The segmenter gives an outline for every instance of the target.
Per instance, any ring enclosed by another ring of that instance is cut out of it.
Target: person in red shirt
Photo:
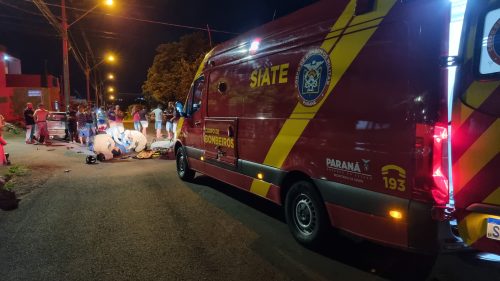
[[[133,106],[132,111],[133,116],[134,128],[135,130],[140,132],[141,130],[141,117],[139,113],[140,112],[139,107],[135,106]]]

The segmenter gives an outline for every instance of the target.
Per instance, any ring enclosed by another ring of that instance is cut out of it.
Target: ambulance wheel
[[[189,168],[187,160],[187,156],[184,149],[182,147],[178,149],[176,157],[177,175],[178,173],[179,178],[185,181],[189,181],[193,180],[195,175],[195,171]]]
[[[314,188],[313,184],[307,181],[298,181],[292,185],[287,193],[285,201],[285,214],[287,223],[292,234],[297,241],[305,246],[313,248],[320,245],[327,233],[329,228],[327,213],[325,209],[324,204],[319,195]]]

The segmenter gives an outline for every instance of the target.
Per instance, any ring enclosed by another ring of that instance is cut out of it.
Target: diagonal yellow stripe
[[[356,32],[357,31],[368,28],[374,28],[378,26],[382,21],[382,19],[377,19],[379,20],[369,21],[358,25],[352,26],[346,29],[346,33]]]
[[[463,187],[489,162],[500,152],[500,145],[498,141],[500,137],[500,119],[497,119],[476,141],[461,157],[453,167],[453,171],[460,171],[455,189],[455,194],[458,194]]]
[[[347,26],[353,15],[356,3],[351,0],[346,7],[342,13],[334,24],[331,29],[331,34],[327,35],[321,47],[324,50],[329,54],[335,44],[340,38],[327,39],[333,36],[339,36],[344,30]]]
[[[500,205],[500,186],[498,187],[497,187],[495,191],[490,194],[483,202],[483,203],[488,204],[496,205]]]
[[[500,85],[500,81],[484,82],[478,81],[474,81],[471,85],[467,90],[465,96],[465,100],[466,104],[475,109],[479,108],[493,93]],[[464,105],[461,107],[460,126],[467,120],[474,111],[470,108]]]
[[[461,126],[470,116],[475,110],[468,106],[460,102],[460,121],[459,126]]]
[[[331,39],[325,39],[321,47],[326,51],[328,51],[335,46],[330,54],[330,59],[332,63],[332,77],[327,92],[320,102],[314,106],[310,107],[305,107],[299,102],[290,116],[284,124],[275,140],[271,146],[265,159],[263,164],[279,168],[283,165],[291,150],[302,134],[308,124],[322,106],[337,84],[368,41],[378,28],[373,28],[342,36],[336,46]],[[356,0],[351,0],[331,30],[333,31],[342,28],[346,28],[348,24],[359,24],[374,19],[384,17],[390,10],[396,2],[396,0],[377,1],[376,11],[361,16],[353,17],[356,3]],[[252,184],[250,191],[265,198],[271,185],[255,179]]]
[[[176,130],[176,136],[179,140],[180,137],[180,134],[182,130],[182,127],[185,119],[186,118],[182,117],[177,121]]]

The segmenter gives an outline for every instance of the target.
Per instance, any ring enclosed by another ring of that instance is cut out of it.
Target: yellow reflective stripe
[[[328,35],[329,39],[331,37],[336,37],[340,35],[342,33],[343,29],[339,30],[337,30],[332,32]]]
[[[346,33],[349,33],[358,31],[364,29],[371,28],[375,28],[381,23],[383,19],[379,19],[375,20],[363,23],[353,26],[350,27],[346,29]]]
[[[263,163],[263,164],[278,168],[282,166],[288,155],[291,149],[295,144],[309,122],[309,120],[301,119],[288,119],[284,124],[280,132],[273,143]]]
[[[488,204],[496,205],[500,205],[500,187],[497,187],[495,191],[490,194],[483,202],[483,203]]]
[[[467,105],[475,109],[479,108],[493,93],[500,85],[500,81],[486,82],[475,81],[471,85],[467,90],[465,97],[465,101]],[[474,111],[469,108],[463,111],[464,107],[462,107],[461,116],[461,123],[458,125],[462,125],[470,116]]]
[[[213,50],[212,48],[212,50],[208,52],[205,56],[203,60],[200,64],[198,69],[194,77],[194,81],[196,81],[202,73],[203,72],[205,67],[207,63],[209,58],[212,56]]]
[[[331,29],[331,33],[327,35],[322,45],[321,44],[321,49],[325,50],[329,54],[335,44],[340,39],[338,38],[329,39],[332,37],[339,36],[347,26],[349,22],[352,18],[355,8],[356,2],[351,0],[346,7],[342,13],[334,24]]]
[[[177,121],[176,132],[176,137],[179,138],[180,136],[180,132],[181,134],[183,124],[185,119],[186,118],[182,117]]]
[[[461,157],[454,166],[453,169],[460,172],[458,176],[458,184],[454,187],[456,188],[455,193],[458,194],[461,190],[458,188],[463,188],[478,172],[500,152],[500,147],[498,140],[500,137],[500,119],[497,119],[476,141]]]
[[[322,48],[328,52],[330,52],[330,51],[336,43],[337,43],[340,38],[341,37],[337,37],[333,38],[325,40],[325,41],[322,46],[323,46]]]
[[[460,103],[460,122],[459,126],[461,126],[470,116],[475,110],[468,106],[462,103]]]
[[[377,29],[378,28],[374,28],[342,36],[329,56],[332,63],[332,76],[329,87],[325,95],[319,103],[311,107],[306,107],[298,103],[288,119],[287,119],[270,148],[263,164],[279,168],[283,165],[293,147],[302,134],[311,119],[313,118],[332,92],[332,91],[362,49]],[[334,31],[348,25],[350,20],[352,24],[362,23],[375,18],[384,17],[390,10],[397,0],[377,1],[377,11],[353,18],[356,1],[352,0],[347,6],[331,30]],[[266,196],[270,187],[270,183],[263,184],[261,180],[254,179],[250,189],[251,192],[264,197]],[[328,52],[333,45],[326,37],[321,48]]]
[[[266,196],[270,188],[271,184],[268,183],[261,180],[255,179],[254,179],[252,183],[250,191],[253,193],[263,197],[267,197]]]
[[[500,217],[496,216],[489,215],[476,213],[472,213],[465,217],[458,225],[460,236],[464,241],[467,245],[471,245],[481,238],[486,235],[486,229],[487,221],[486,223],[487,218],[495,218],[500,219]]]
[[[331,29],[331,33],[345,28],[348,24],[354,14],[356,4],[356,0],[351,0],[347,5],[343,12],[342,13],[334,24]]]

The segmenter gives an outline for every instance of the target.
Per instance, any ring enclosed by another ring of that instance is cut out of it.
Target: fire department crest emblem
[[[496,64],[500,65],[500,18],[493,26],[488,36],[487,43],[487,50],[490,57]]]
[[[320,101],[326,92],[331,78],[331,63],[328,55],[323,49],[315,49],[315,50],[308,52],[302,59],[299,65],[295,81],[299,99],[304,106],[314,106]]]

